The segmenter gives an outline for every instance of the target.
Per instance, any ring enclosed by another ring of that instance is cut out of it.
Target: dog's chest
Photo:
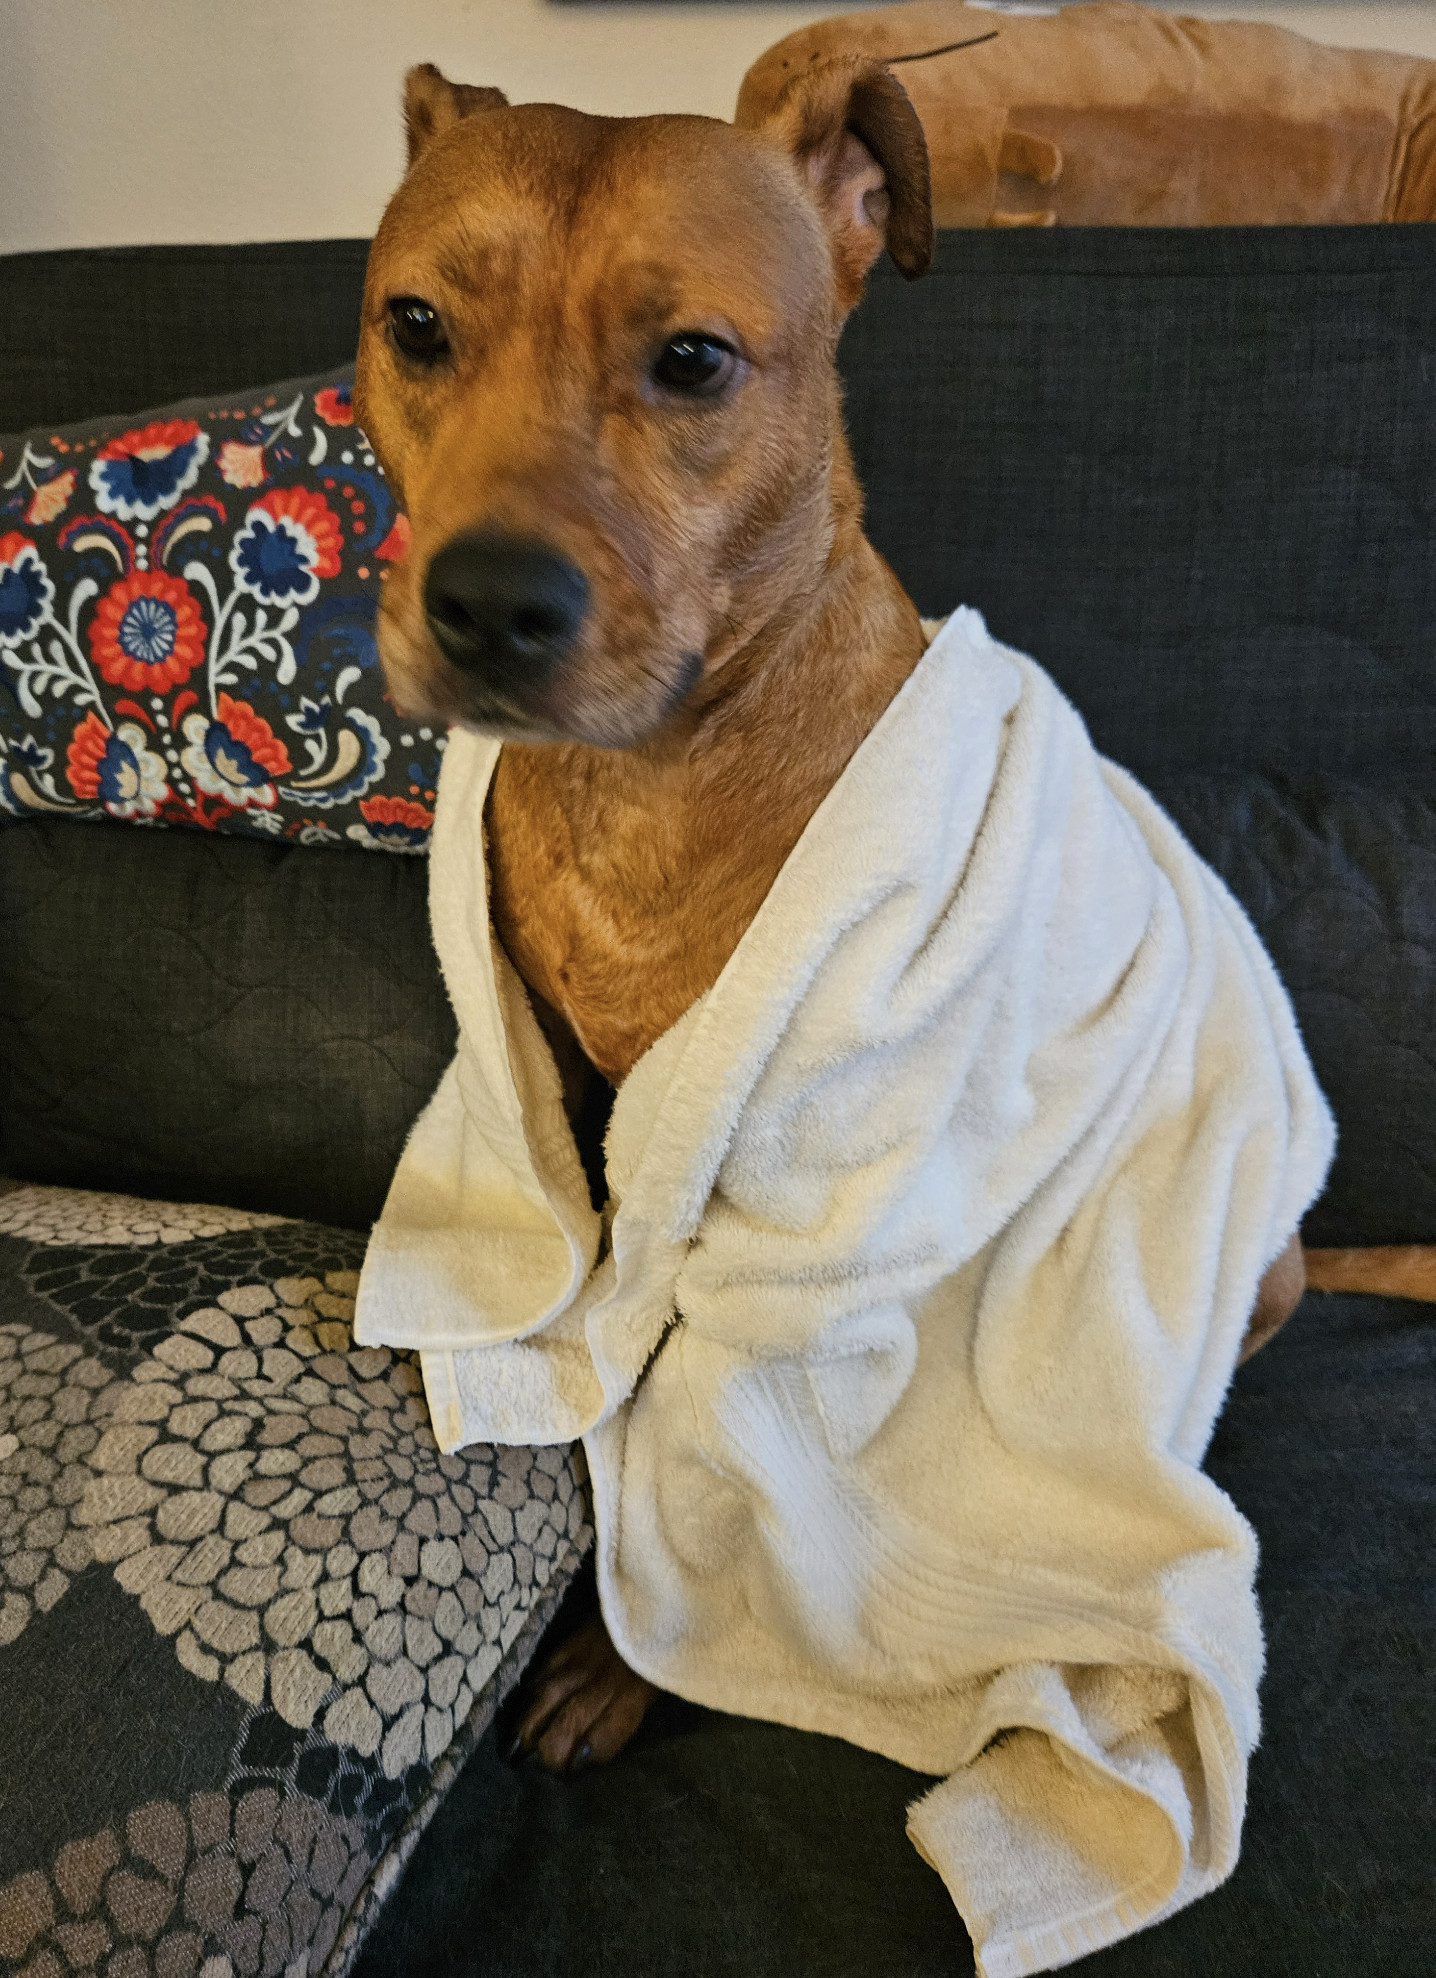
[[[572,801],[574,793],[532,773],[506,748],[497,766],[485,813],[491,915],[496,935],[529,989],[563,1017],[587,1058],[615,1084],[715,981],[769,889],[788,846],[759,843],[714,828],[717,819],[696,820],[681,807],[665,812]]]

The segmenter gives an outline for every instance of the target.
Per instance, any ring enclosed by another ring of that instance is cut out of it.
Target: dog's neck
[[[650,1045],[717,979],[807,823],[919,659],[925,643],[917,611],[861,530],[860,499],[845,446],[838,446],[832,472],[831,545],[818,580],[790,597],[734,648],[665,729],[635,749],[608,751],[580,745],[506,746],[499,757],[486,813],[493,922],[499,939],[536,998],[561,1015],[591,1063],[617,1084]]]

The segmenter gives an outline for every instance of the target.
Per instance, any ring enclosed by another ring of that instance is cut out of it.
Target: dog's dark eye
[[[653,367],[655,381],[670,390],[690,396],[712,396],[722,389],[731,376],[736,365],[736,354],[730,345],[700,332],[682,332],[669,340],[658,355]]]
[[[430,305],[416,297],[401,297],[389,301],[388,308],[391,332],[395,343],[404,354],[418,362],[428,364],[436,363],[448,353],[449,347],[438,312]]]

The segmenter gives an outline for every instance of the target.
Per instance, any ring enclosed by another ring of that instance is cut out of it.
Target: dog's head
[[[833,463],[840,433],[835,354],[839,330],[883,246],[909,277],[926,268],[934,246],[925,140],[905,93],[884,67],[858,59],[815,64],[754,129],[686,115],[610,120],[546,105],[509,106],[499,91],[452,84],[428,66],[406,79],[410,167],[379,228],[368,267],[355,409],[411,521],[412,549],[387,582],[379,638],[393,696],[405,710],[527,742],[566,740],[624,748],[656,732],[777,610],[818,583],[833,542]]]

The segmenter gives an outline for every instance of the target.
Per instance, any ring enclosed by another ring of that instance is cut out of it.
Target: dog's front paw
[[[616,1651],[601,1618],[594,1618],[563,1644],[526,1683],[520,1696],[518,1722],[505,1754],[511,1763],[534,1751],[551,1772],[570,1772],[614,1758],[634,1735],[658,1690],[629,1668]]]

